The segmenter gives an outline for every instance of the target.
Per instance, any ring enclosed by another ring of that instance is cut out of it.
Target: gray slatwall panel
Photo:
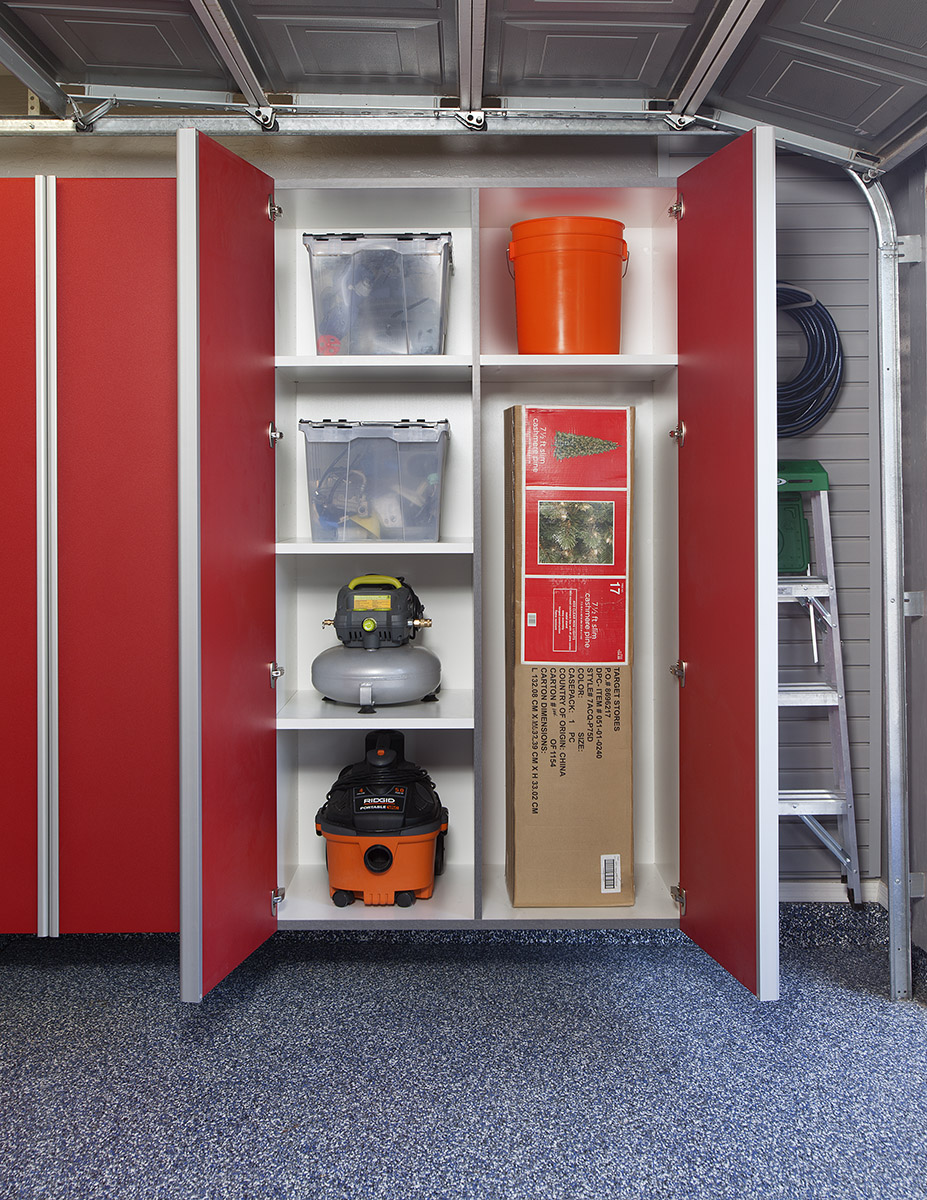
[[[846,680],[853,771],[862,871],[868,878],[879,874],[881,742],[878,709],[880,661],[877,631],[878,595],[872,592],[872,507],[878,508],[878,486],[869,459],[878,459],[877,443],[871,442],[875,343],[870,220],[858,189],[840,170],[797,156],[780,154],[777,175],[777,249],[779,278],[808,289],[828,308],[840,331],[845,358],[845,380],[834,413],[807,436],[779,441],[780,458],[818,458],[828,471]],[[780,782],[783,787],[827,787],[833,785],[827,717],[791,710],[780,719]],[[839,876],[838,864],[800,822],[781,821],[780,842],[782,875],[795,879]],[[784,678],[806,675],[811,663],[806,616],[780,616],[780,660]],[[781,377],[789,378],[804,364],[805,340],[792,321],[780,313],[778,347]]]

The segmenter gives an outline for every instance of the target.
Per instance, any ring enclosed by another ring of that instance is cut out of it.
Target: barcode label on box
[[[601,855],[601,894],[616,893],[621,891],[621,877],[620,854]]]

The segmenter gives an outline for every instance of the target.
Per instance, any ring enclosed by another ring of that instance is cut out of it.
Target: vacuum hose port
[[[388,870],[393,862],[392,852],[384,845],[378,844],[369,847],[364,854],[364,864],[372,873],[379,874]]]

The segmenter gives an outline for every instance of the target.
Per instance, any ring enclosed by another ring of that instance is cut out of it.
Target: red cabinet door
[[[178,134],[179,428],[181,607],[181,990],[183,999],[197,1001],[271,934],[276,926],[271,897],[276,884],[276,750],[275,705],[270,673],[275,651],[274,456],[268,430],[274,415],[274,281],[273,226],[269,213],[272,180],[193,129]]]
[[[680,691],[680,880],[686,899],[681,928],[748,988],[766,1000],[776,998],[778,985],[777,844],[776,443],[774,146],[770,129],[758,129],[732,143],[682,176],[678,185],[684,209],[678,228],[679,415],[686,431],[679,455],[679,654],[687,667]]]
[[[55,555],[56,737],[53,747],[53,797],[57,811],[57,913],[60,933],[177,931],[179,873],[177,643],[176,187],[170,179],[58,179],[53,187],[54,279],[56,335],[53,550]]]
[[[0,438],[0,477],[3,481],[3,501],[0,505],[0,543],[3,547],[3,568],[0,572],[0,660],[3,664],[3,682],[0,691],[0,725],[3,748],[3,835],[0,839],[0,932],[37,933],[39,908],[38,833],[38,702],[37,468],[36,309],[36,182],[32,179],[0,179],[0,225],[4,233],[4,283],[0,293],[0,346],[3,368],[2,431]]]

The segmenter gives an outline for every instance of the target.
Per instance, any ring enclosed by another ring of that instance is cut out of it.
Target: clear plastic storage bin
[[[310,259],[316,342],[319,355],[435,355],[444,353],[447,320],[448,282],[451,266],[451,234],[350,234],[303,235]]]
[[[308,488],[312,540],[322,542],[338,542],[379,540],[438,541],[440,510],[449,425],[448,421],[357,422],[300,420],[299,426],[306,438]]]

